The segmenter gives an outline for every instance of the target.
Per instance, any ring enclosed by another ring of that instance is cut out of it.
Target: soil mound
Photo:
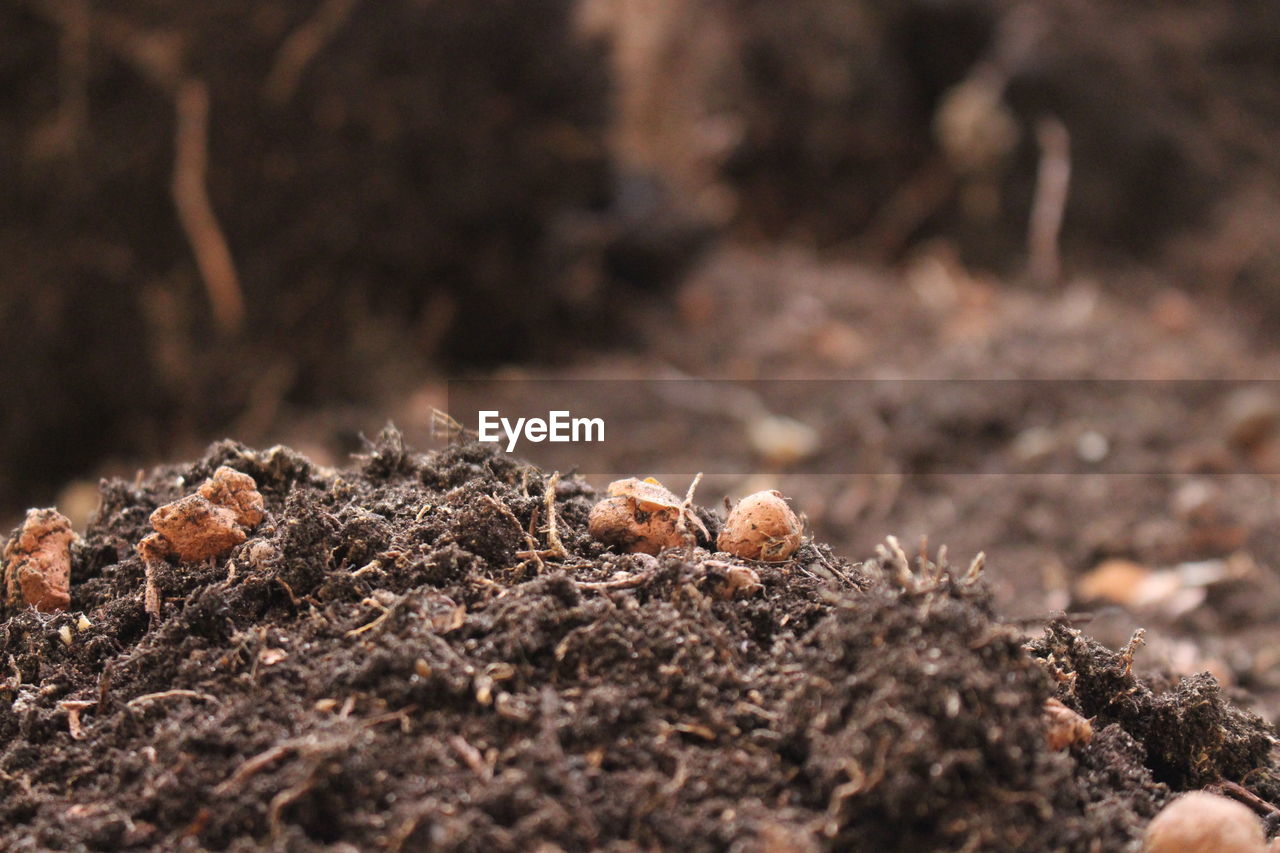
[[[925,555],[909,561],[894,543],[857,565],[808,542],[785,564],[752,564],[760,585],[732,598],[731,559],[696,548],[655,556],[611,554],[585,533],[594,492],[576,477],[560,479],[474,444],[416,455],[389,429],[350,470],[325,470],[285,447],[258,452],[228,440],[193,464],[161,468],[135,482],[106,482],[100,514],[72,551],[71,611],[54,615],[12,610],[0,627],[0,657],[8,669],[0,705],[0,845],[7,849],[279,849],[636,850],[1115,850],[1134,838],[1171,792],[1231,780],[1270,800],[1277,794],[1271,728],[1228,703],[1207,676],[1172,685],[1135,678],[1131,662],[1057,623],[1035,642],[994,614],[980,572]],[[153,565],[161,615],[148,615],[145,566],[134,550],[155,508],[188,494],[223,465],[252,476],[265,500],[265,520],[223,559]],[[1094,740],[1054,752],[1046,743],[1045,701],[1054,696],[1094,719]],[[546,543],[549,504],[567,557],[534,556]],[[713,538],[719,519],[703,512]]]

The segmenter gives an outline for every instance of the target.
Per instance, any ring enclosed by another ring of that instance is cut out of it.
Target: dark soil
[[[999,619],[983,582],[923,558],[909,574],[884,556],[857,565],[809,543],[789,563],[757,566],[764,590],[750,599],[722,600],[722,572],[703,548],[651,558],[611,555],[584,533],[594,492],[576,477],[560,481],[554,506],[569,557],[540,566],[516,557],[542,508],[547,475],[517,460],[468,444],[417,456],[388,430],[352,470],[325,470],[286,448],[257,451],[222,441],[193,465],[162,468],[136,482],[104,482],[102,510],[74,552],[72,612],[55,616],[12,612],[2,626],[8,701],[0,709],[0,845],[7,849],[386,849],[1009,850],[1117,850],[1134,838],[1170,793],[1227,779],[1273,800],[1280,794],[1270,726],[1229,704],[1211,678],[1138,680],[1130,671],[1131,657],[1109,652],[1063,624],[1029,629]],[[224,463],[256,478],[269,513],[253,537],[216,563],[171,565],[158,576],[163,616],[153,625],[143,609],[143,566],[133,551],[152,509],[189,491]],[[1096,720],[1093,743],[1057,753],[1047,748],[1041,706],[1054,695]]]
[[[8,416],[0,426],[0,504],[23,503],[113,452],[171,459],[178,439],[241,420],[270,423],[283,407],[368,400],[425,360],[438,366],[570,357],[563,330],[577,327],[576,346],[589,347],[615,337],[631,285],[659,289],[699,242],[699,231],[673,213],[650,179],[617,165],[606,145],[609,81],[603,48],[575,33],[570,0],[494,0],[477,9],[408,0],[367,4],[294,0],[268,4],[226,0],[194,7],[135,2],[0,1],[0,244],[0,361],[17,367],[0,375]],[[238,274],[246,315],[238,332],[220,326],[171,194],[176,149],[175,91],[184,79],[209,91],[207,192]],[[341,9],[307,63],[295,68],[286,45],[327,10]]]
[[[740,193],[742,221],[753,229],[777,236],[804,233],[825,242],[890,234],[880,229],[893,222],[908,228],[878,250],[902,249],[920,235],[941,233],[960,238],[971,259],[1004,265],[1022,249],[1039,157],[1034,126],[1047,115],[1061,119],[1072,135],[1073,178],[1066,230],[1076,251],[1155,257],[1179,230],[1205,226],[1212,208],[1246,190],[1261,170],[1274,175],[1280,164],[1267,140],[1275,131],[1275,96],[1261,81],[1274,79],[1280,19],[1273,4],[1251,0],[1237,4],[1163,4],[1043,2],[1032,7],[1008,0],[967,0],[845,3],[840,0],[800,0],[784,7],[762,0],[719,0],[729,32],[732,73],[716,78],[718,105],[741,121],[744,132],[723,166],[724,176]],[[963,203],[967,175],[945,162],[936,130],[936,110],[950,89],[984,64],[998,68],[1005,83],[1001,93],[1020,134],[1014,150],[988,173],[998,200],[993,209],[977,215]]]
[[[1149,263],[1171,283],[1242,302],[1255,329],[1274,321],[1279,169],[1275,75],[1280,15],[1268,0],[1222,3],[1042,2],[1026,26],[1027,4],[1010,0],[797,0],[784,6],[758,0],[670,0],[655,18],[613,13],[619,42],[650,44],[648,63],[610,56],[608,40],[586,38],[575,20],[586,4],[572,0],[495,0],[478,8],[400,0],[373,4],[314,0],[162,6],[138,0],[6,0],[0,3],[0,157],[8,168],[0,190],[0,361],[15,368],[0,372],[0,514],[13,512],[109,459],[171,459],[223,432],[269,442],[297,411],[376,405],[426,375],[506,361],[568,360],[629,336],[635,299],[661,291],[709,235],[681,212],[710,194],[724,233],[858,249],[862,258],[899,259],[930,237],[950,238],[966,260],[1016,276],[1023,269],[1026,226],[1040,160],[1034,128],[1047,115],[1061,120],[1071,136],[1072,180],[1061,244],[1071,269]],[[240,335],[216,335],[209,299],[171,196],[175,142],[173,79],[199,80],[210,92],[207,189],[244,289],[246,324]],[[957,85],[992,63],[1004,71],[999,102],[1017,128],[1017,145],[981,176],[949,164],[935,129],[939,108]],[[283,87],[278,71],[291,38],[338,9],[317,49]],[[654,127],[628,117],[629,92],[649,92]],[[653,153],[648,163],[618,149],[620,136]]]

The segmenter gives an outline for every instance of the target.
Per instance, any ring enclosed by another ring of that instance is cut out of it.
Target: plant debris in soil
[[[72,548],[71,607],[55,615],[11,607],[1,629],[0,846],[6,849],[582,850],[1120,850],[1132,843],[1173,792],[1229,784],[1264,804],[1280,796],[1272,729],[1228,701],[1208,675],[1173,683],[1134,675],[1134,647],[1113,653],[1060,622],[1035,639],[995,615],[978,563],[953,571],[943,553],[908,559],[893,540],[873,559],[854,564],[809,541],[784,563],[750,563],[706,550],[721,526],[715,514],[697,511],[709,537],[656,555],[612,553],[586,532],[596,493],[578,477],[556,477],[473,443],[415,455],[390,429],[347,471],[325,470],[285,447],[258,452],[226,440],[193,464],[162,468],[135,482],[104,481],[99,515]],[[145,566],[136,549],[156,508],[188,495],[223,466],[253,477],[266,505],[263,521],[225,556],[180,563],[175,555]],[[1046,701],[1059,717],[1069,709],[1092,719],[1093,736],[1050,748]],[[153,620],[144,600],[149,581],[160,598],[160,617]],[[553,510],[558,549],[550,548],[548,509]],[[757,581],[734,584],[745,567]]]

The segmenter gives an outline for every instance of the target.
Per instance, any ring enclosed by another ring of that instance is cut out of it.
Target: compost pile
[[[808,542],[787,562],[752,564],[753,583],[731,583],[745,563],[692,545],[656,556],[613,554],[586,533],[594,491],[577,477],[558,478],[472,443],[414,455],[390,429],[348,471],[325,470],[285,447],[258,452],[227,440],[193,464],[163,468],[135,482],[105,482],[99,515],[72,548],[71,609],[53,614],[11,607],[2,628],[5,701],[0,702],[0,845],[7,849],[444,849],[1117,850],[1134,838],[1172,793],[1224,781],[1241,783],[1266,801],[1280,795],[1270,726],[1230,704],[1210,678],[1138,680],[1131,649],[1109,652],[1061,621],[1029,630],[994,615],[978,563],[949,567],[943,554],[908,558],[892,544],[859,565]],[[252,476],[265,499],[265,518],[224,558],[145,565],[136,550],[155,508],[189,494],[223,465]],[[1046,741],[1045,701],[1054,697],[1092,719],[1094,737],[1055,752]],[[704,509],[698,515],[714,540],[720,520]],[[550,507],[564,554],[553,554]],[[158,618],[146,598],[149,584],[158,592]]]

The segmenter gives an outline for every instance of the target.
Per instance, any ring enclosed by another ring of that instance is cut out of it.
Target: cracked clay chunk
[[[239,524],[250,530],[256,527],[264,518],[264,501],[255,481],[252,477],[226,466],[222,466],[217,469],[212,477],[199,487],[198,493],[212,503],[232,510]]]
[[[247,539],[247,533],[238,521],[235,510],[213,503],[201,494],[194,494],[159,507],[150,516],[152,527],[166,539],[172,552],[183,561],[198,561],[222,555]]]
[[[17,535],[8,542],[4,550],[6,589],[6,598],[10,606],[19,608],[31,606],[42,612],[55,612],[65,610],[70,602],[69,588],[70,576],[70,546],[75,537],[69,520],[54,509],[34,509],[29,511]]]

